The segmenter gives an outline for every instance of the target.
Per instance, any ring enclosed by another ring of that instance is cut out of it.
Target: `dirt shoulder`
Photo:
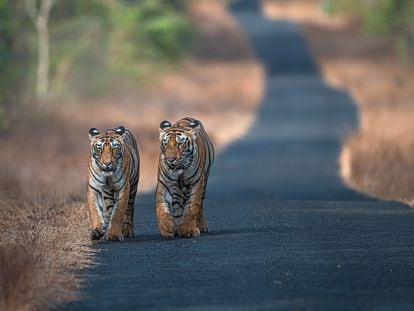
[[[410,203],[414,201],[414,158],[412,154],[414,143],[414,126],[412,121],[414,117],[414,66],[402,60],[389,40],[364,34],[358,21],[324,15],[318,7],[317,1],[295,0],[288,1],[264,0],[263,5],[265,14],[270,18],[292,20],[301,24],[307,41],[325,79],[332,86],[349,92],[357,105],[360,115],[360,123],[357,131],[344,142],[340,160],[342,177],[351,187],[378,198],[397,200]]]

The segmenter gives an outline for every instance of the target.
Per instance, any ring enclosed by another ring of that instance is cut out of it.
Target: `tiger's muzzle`
[[[102,163],[101,166],[101,170],[105,172],[115,171],[113,170],[115,170],[115,166],[114,163],[106,164]]]
[[[116,163],[110,162],[112,163],[106,163],[106,164],[101,162],[100,164],[99,162],[99,166],[102,174],[107,177],[113,175],[117,166]]]

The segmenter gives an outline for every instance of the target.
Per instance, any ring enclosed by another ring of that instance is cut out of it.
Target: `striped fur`
[[[199,236],[201,232],[208,232],[208,227],[203,212],[203,205],[209,173],[214,160],[214,148],[200,121],[188,117],[180,120],[173,125],[167,121],[163,121],[160,126],[161,153],[159,158],[158,175],[158,182],[156,192],[156,212],[158,225],[161,235],[167,238],[172,238],[173,236],[186,237]]]
[[[101,135],[98,130],[93,128],[89,130],[90,144],[89,171],[87,197],[87,202],[92,226],[91,239],[98,240],[102,238],[112,241],[119,241],[124,239],[124,237],[134,237],[134,224],[133,220],[134,212],[134,204],[139,178],[139,155],[136,140],[129,130],[123,127],[119,127],[115,129],[110,129]]]

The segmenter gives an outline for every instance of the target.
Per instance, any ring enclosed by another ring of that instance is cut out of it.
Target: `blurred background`
[[[149,190],[155,184],[158,147],[158,123],[165,118],[174,121],[188,114],[202,120],[219,150],[244,133],[252,122],[262,93],[263,73],[261,66],[256,62],[246,39],[226,9],[230,1],[220,0],[144,0],[140,1],[90,0],[0,0],[0,138],[3,148],[0,157],[0,190],[4,193],[30,196],[53,192],[82,199],[84,189],[88,148],[87,131],[91,126],[103,129],[121,124],[131,129],[137,136],[142,158],[141,192]],[[409,0],[262,0],[263,13],[269,18],[290,20],[301,24],[305,37],[325,79],[334,87],[347,90],[353,97],[360,111],[360,128],[345,142],[341,161],[342,175],[352,187],[376,196],[412,202],[414,180],[411,173],[414,166],[411,151],[414,141],[412,119],[414,115],[413,100],[414,2]]]
[[[53,191],[67,197],[83,199],[88,149],[87,130],[91,127],[103,129],[121,124],[131,129],[137,137],[142,157],[141,191],[148,191],[155,184],[158,147],[158,123],[164,119],[174,121],[186,115],[201,119],[219,150],[234,139],[242,136],[252,123],[262,94],[263,82],[262,68],[255,60],[248,41],[226,9],[229,0],[175,0],[171,1],[151,0],[134,1],[96,0],[0,0],[0,139],[3,146],[0,170],[0,188],[3,193],[32,196]],[[411,151],[414,142],[413,107],[414,3],[409,0],[262,0],[263,13],[270,19],[287,19],[301,24],[308,44],[327,82],[350,93],[361,112],[359,130],[345,141],[341,160],[342,176],[352,187],[383,198],[412,202],[414,178],[411,173],[414,163]]]
[[[82,200],[84,197],[89,147],[88,130],[92,126],[104,130],[109,127],[123,125],[131,129],[137,138],[142,160],[140,190],[145,192],[155,185],[157,175],[159,123],[165,119],[175,122],[186,115],[201,119],[219,150],[230,141],[242,135],[252,122],[261,92],[261,67],[254,60],[248,43],[235,22],[226,10],[226,1],[143,0],[139,1],[91,0],[2,0],[0,4],[0,128],[2,145],[7,146],[1,156],[0,181],[1,190],[11,194],[30,196],[54,192],[65,197]]]
[[[91,264],[94,251],[90,248],[88,218],[84,206],[89,148],[88,129],[93,126],[101,129],[121,125],[130,128],[137,138],[141,156],[141,176],[139,191],[146,192],[155,185],[157,174],[159,122],[165,119],[175,121],[184,116],[192,116],[201,120],[219,152],[234,140],[243,136],[252,124],[263,92],[264,76],[261,64],[256,61],[248,41],[226,8],[231,1],[221,0],[0,0],[0,208],[0,294],[0,309],[11,310],[51,308],[63,302],[76,299],[80,281],[72,272]],[[360,123],[355,133],[345,139],[339,162],[343,179],[353,188],[376,197],[414,203],[414,12],[414,0],[261,0],[262,8],[266,18],[290,20],[301,25],[304,37],[325,81],[333,87],[349,92],[358,108]]]
[[[414,49],[414,1],[406,0],[320,0],[316,1],[296,0],[286,1],[264,0],[265,12],[269,18],[284,19],[295,21],[301,24],[310,49],[317,62],[326,81],[333,87],[345,90],[352,96],[359,111],[359,127],[355,134],[345,139],[340,160],[342,177],[352,187],[375,197],[402,201],[412,205],[414,197],[414,133]]]

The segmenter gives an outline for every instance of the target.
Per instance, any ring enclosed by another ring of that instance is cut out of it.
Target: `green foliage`
[[[0,106],[0,131],[6,130],[8,129],[10,125],[10,121],[6,113],[6,112],[5,108],[1,105]]]
[[[25,66],[27,66],[27,54],[24,53],[24,44],[22,43],[21,31],[26,25],[22,20],[23,13],[19,6],[19,1],[0,0],[0,87],[0,131],[7,129],[11,123],[7,112],[10,108],[13,102],[18,102],[21,89]]]
[[[410,0],[334,0],[321,0],[320,4],[323,10],[331,14],[345,14],[358,16],[363,20],[364,29],[368,32],[373,34],[390,36],[395,42],[401,52],[410,53],[414,53],[414,1]]]
[[[0,60],[1,58],[0,67],[0,102],[4,103],[7,98],[8,93],[9,81],[9,77],[11,69],[10,63],[13,53],[13,24],[10,13],[10,6],[6,0],[0,0],[0,20],[2,21],[0,24]]]
[[[153,72],[180,60],[189,46],[193,34],[190,24],[185,15],[185,1],[142,0],[138,1],[101,1],[89,0],[83,1],[64,2],[55,13],[53,24],[52,49],[52,85],[54,94],[61,95],[67,92],[75,92],[82,95],[91,96],[101,95],[119,85],[129,81],[136,84],[136,81],[142,81],[149,72]]]
[[[155,65],[160,65],[177,61],[184,53],[188,45],[191,34],[189,22],[184,17],[182,11],[177,10],[177,4],[173,2],[169,2],[157,0],[147,1],[141,1],[135,4],[120,2],[113,6],[109,12],[111,28],[109,38],[109,50],[108,61],[112,68],[117,72],[124,72],[134,77],[140,77],[148,64]]]
[[[113,90],[114,86],[129,83],[135,85],[137,81],[143,81],[148,73],[155,72],[179,61],[188,49],[193,34],[191,26],[186,16],[186,0],[58,0],[52,10],[49,21],[50,37],[50,84],[52,97],[62,97],[73,94],[84,96],[99,96]],[[24,0],[0,0],[0,107],[5,107],[0,112],[0,127],[9,107],[11,102],[17,102],[22,98],[16,98],[15,94],[28,94],[27,98],[33,98],[37,52],[36,46],[37,42],[36,31],[25,10]]]
[[[111,75],[105,62],[107,46],[106,38],[107,28],[101,18],[93,16],[76,16],[55,25],[52,35],[51,54],[51,96],[66,96],[74,92],[78,95],[83,96],[96,96],[103,92],[107,87],[106,77]]]

